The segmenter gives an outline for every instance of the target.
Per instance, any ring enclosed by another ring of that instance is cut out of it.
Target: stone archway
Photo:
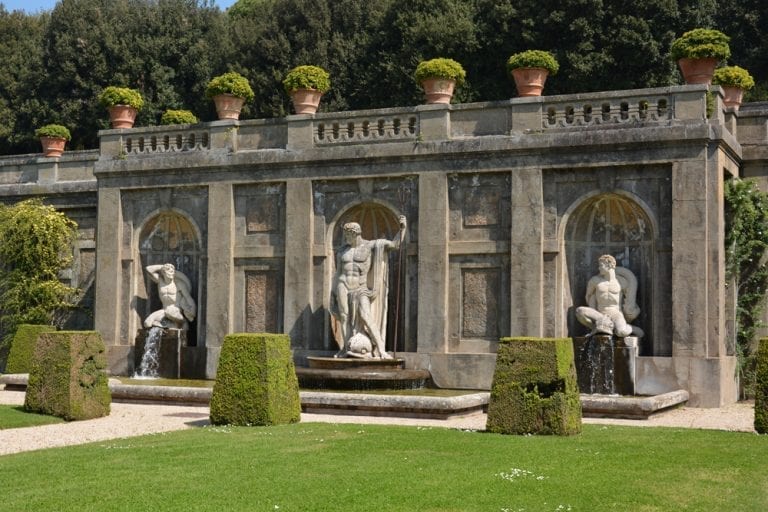
[[[343,226],[348,222],[355,222],[360,224],[363,238],[367,240],[382,239],[393,239],[399,231],[399,224],[397,214],[390,208],[383,204],[375,202],[364,202],[351,207],[342,213],[334,223],[332,233],[332,241],[334,251],[343,244]],[[404,343],[406,328],[403,321],[407,317],[406,310],[405,291],[407,284],[406,257],[397,251],[392,251],[389,256],[389,295],[388,299],[386,349],[400,351],[408,350]]]
[[[177,211],[164,211],[150,218],[144,225],[139,235],[139,259],[141,268],[136,270],[140,273],[148,298],[138,312],[142,320],[153,311],[162,307],[152,282],[143,269],[148,265],[172,263],[178,271],[183,272],[190,280],[192,287],[192,295],[197,304],[198,308],[202,308],[200,292],[201,252],[198,231],[187,217]],[[187,335],[188,344],[194,347],[197,343],[197,329],[193,323]]]
[[[640,315],[633,323],[641,327],[647,335],[641,342],[641,352],[649,356],[653,346],[654,320],[653,310],[654,306],[655,233],[654,225],[650,217],[637,201],[627,196],[608,192],[588,198],[575,208],[568,218],[564,233],[567,285],[571,306],[567,312],[567,326],[569,336],[585,334],[585,328],[578,323],[573,313],[575,307],[584,304],[587,281],[597,273],[597,258],[603,254],[610,254],[616,258],[617,264],[631,270],[638,278],[638,293],[637,302],[641,309]]]

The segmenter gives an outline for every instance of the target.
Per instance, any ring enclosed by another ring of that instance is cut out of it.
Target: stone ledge
[[[682,390],[678,390],[653,396],[590,395],[586,394],[580,394],[583,417],[603,417],[637,419],[646,419],[653,414],[686,403],[690,397],[688,391]]]

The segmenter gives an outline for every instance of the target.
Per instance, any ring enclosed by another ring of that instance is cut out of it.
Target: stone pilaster
[[[313,201],[311,180],[301,180],[286,182],[286,218],[285,265],[284,298],[284,332],[289,333],[293,348],[308,348],[308,331],[310,324],[312,297],[312,248],[313,242],[312,229]]]

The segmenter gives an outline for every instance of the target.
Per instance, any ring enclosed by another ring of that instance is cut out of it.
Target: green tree
[[[0,154],[24,153],[39,152],[39,143],[34,135],[34,129],[50,122],[59,122],[55,115],[39,100],[41,86],[44,76],[42,60],[42,39],[48,16],[44,14],[36,15],[27,15],[20,11],[8,12],[0,3],[0,52],[3,62],[3,72],[0,76]]]
[[[0,328],[4,345],[15,332],[16,326],[23,323],[36,324],[61,325],[64,319],[62,313],[76,304],[76,290],[59,281],[59,272],[70,266],[72,259],[72,248],[77,226],[62,213],[44,204],[40,198],[22,201],[11,206],[0,205]]]
[[[764,310],[768,288],[768,265],[766,260],[768,245],[768,194],[759,190],[754,182],[749,180],[731,180],[726,183],[725,192],[725,219],[726,269],[728,282],[735,286],[736,300],[735,322],[736,326],[736,352],[739,359],[742,376],[749,380],[753,363],[752,350],[757,330],[761,325],[761,318]]]
[[[108,127],[107,115],[97,102],[98,93],[109,84],[139,89],[146,101],[137,121],[137,125],[155,125],[165,109],[192,108],[204,119],[215,119],[212,108],[204,98],[203,90],[208,80],[220,70],[229,57],[226,17],[207,0],[61,0],[53,10],[45,35],[44,62],[47,73],[45,100],[72,129],[72,147],[96,148],[98,130]]]

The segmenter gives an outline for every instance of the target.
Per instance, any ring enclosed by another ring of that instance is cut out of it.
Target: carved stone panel
[[[510,177],[508,173],[469,173],[458,175],[453,175],[448,177],[450,218],[450,240],[455,241],[470,240],[474,241],[509,240],[510,234]]]
[[[499,335],[499,313],[498,306],[499,300],[501,271],[497,268],[481,269],[462,269],[462,311],[461,334],[462,338],[486,338],[497,339]]]
[[[274,270],[253,270],[245,272],[245,326],[247,332],[265,332],[276,333],[281,330],[280,317],[281,276]]]

